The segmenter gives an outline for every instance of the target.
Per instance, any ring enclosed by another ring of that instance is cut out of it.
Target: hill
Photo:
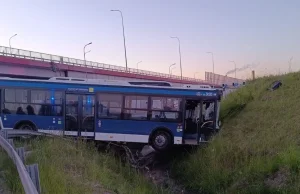
[[[184,183],[186,187],[198,193],[300,193],[300,105],[299,101],[300,97],[300,91],[298,90],[300,83],[300,73],[294,73],[281,76],[264,77],[251,82],[246,86],[230,94],[221,104],[221,118],[223,122],[222,130],[220,132],[207,147],[200,148],[193,154],[186,157],[184,161],[177,161],[173,168],[177,177]],[[267,90],[275,80],[281,80],[283,84],[279,89],[273,91]]]

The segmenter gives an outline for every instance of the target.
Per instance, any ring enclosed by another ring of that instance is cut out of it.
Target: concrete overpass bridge
[[[209,80],[203,80],[186,77],[180,78],[180,76],[166,74],[162,73],[130,68],[126,69],[125,67],[118,66],[95,62],[54,55],[8,47],[0,46],[0,75],[3,76],[15,77],[32,78],[47,79],[51,77],[71,77],[99,79],[119,80],[138,81],[136,80],[161,81],[166,81],[175,85],[192,84],[208,84],[217,87],[227,82],[224,80],[211,80],[211,74]]]

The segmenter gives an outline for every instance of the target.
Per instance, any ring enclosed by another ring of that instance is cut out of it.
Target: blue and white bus
[[[193,85],[186,85],[182,87],[172,87],[168,82],[129,82],[110,80],[87,79],[63,77],[55,77],[48,80],[21,79],[11,78],[0,78],[1,102],[1,116],[4,129],[23,129],[34,130],[45,133],[58,134],[69,136],[76,136],[87,137],[99,141],[133,142],[150,144],[157,150],[164,150],[174,144],[192,144],[196,145],[203,141],[206,141],[208,137],[219,129],[219,112],[221,96],[221,91],[213,88]]]

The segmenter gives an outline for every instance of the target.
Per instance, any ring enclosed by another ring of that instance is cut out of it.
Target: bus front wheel
[[[151,144],[155,150],[159,151],[163,151],[167,149],[171,146],[172,142],[171,136],[168,132],[159,130],[160,131],[155,132],[152,137],[151,140]]]

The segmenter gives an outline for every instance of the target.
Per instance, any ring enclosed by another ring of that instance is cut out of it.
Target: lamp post
[[[84,61],[86,61],[86,56],[85,58],[87,52],[88,54],[90,51],[90,50],[86,52],[85,50],[86,46],[91,45],[93,43],[91,42],[87,44],[86,44],[83,49],[84,55]],[[85,63],[85,65],[86,65],[86,64]]]
[[[84,55],[84,61],[86,68],[86,79],[87,77],[87,71],[86,58],[86,54],[90,52],[92,50],[90,50],[86,52],[85,50],[86,46],[93,44],[92,43],[91,41],[90,43],[86,44],[83,49]]]
[[[123,35],[124,46],[125,56],[126,70],[127,73],[127,67],[128,69],[127,64],[127,59],[126,44],[125,38],[124,25],[124,21],[122,13],[120,10],[112,10],[110,11],[115,11],[120,13],[121,15],[122,21]]]
[[[170,65],[169,68],[169,73],[171,76],[171,67],[176,65],[176,63],[174,63]]]
[[[182,81],[182,70],[181,57],[181,52],[180,39],[177,37],[169,37],[172,38],[179,40],[178,41],[179,46],[179,50],[180,64],[181,78]]]
[[[176,67],[175,65],[172,69],[171,67],[170,76],[172,76],[172,70],[176,68]]]
[[[142,62],[143,61],[139,61],[137,64],[137,71],[139,69],[138,66],[138,64]]]
[[[213,83],[215,83],[215,79],[214,68],[214,57],[213,52],[207,52],[207,53],[212,55],[212,59],[213,69]]]
[[[10,52],[11,54],[11,39],[16,36],[18,35],[16,34],[15,34],[9,38],[9,40]]]

